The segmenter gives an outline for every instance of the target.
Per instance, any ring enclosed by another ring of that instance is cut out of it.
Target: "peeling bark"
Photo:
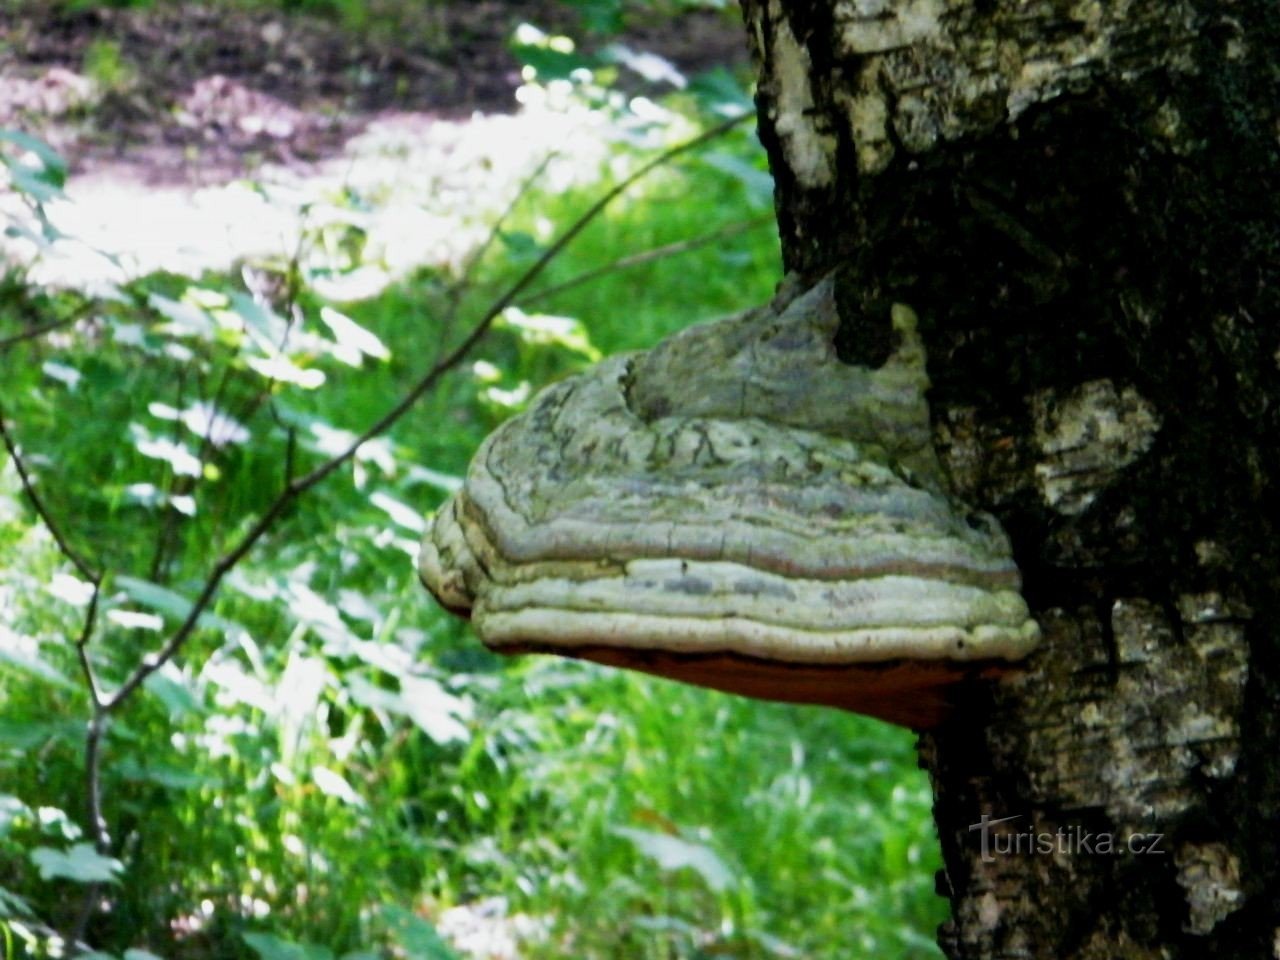
[[[1265,0],[1127,0],[744,0],[744,16],[758,56],[761,134],[773,166],[786,267],[808,278],[840,268],[845,338],[865,343],[886,303],[907,303],[919,314],[929,361],[934,442],[957,496],[997,515],[1009,532],[1045,642],[1022,671],[991,687],[976,687],[959,720],[921,739],[921,758],[933,777],[945,869],[938,882],[954,913],[939,939],[949,958],[1280,958],[1280,564],[1276,484],[1280,473],[1280,86],[1280,9]]]

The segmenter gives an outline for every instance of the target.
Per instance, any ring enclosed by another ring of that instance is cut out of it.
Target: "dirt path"
[[[292,256],[304,236],[329,222],[352,225],[365,235],[362,266],[322,293],[340,300],[370,295],[419,265],[456,263],[486,231],[486,224],[548,153],[560,152],[544,183],[567,185],[597,173],[608,134],[588,111],[558,111],[535,104],[516,110],[520,71],[508,40],[520,21],[567,27],[561,3],[479,1],[445,5],[403,4],[411,11],[394,33],[373,24],[356,35],[333,22],[305,17],[253,14],[192,4],[162,4],[151,10],[56,13],[48,3],[10,3],[0,17],[0,124],[45,138],[69,159],[72,172],[66,201],[49,207],[54,222],[72,239],[45,250],[9,241],[0,253],[28,266],[33,282],[89,288],[108,286],[161,269],[197,277],[204,270],[226,270],[245,258]],[[721,15],[701,14],[636,27],[620,40],[637,49],[660,54],[685,73],[744,60],[744,43]],[[0,215],[22,216],[17,198],[0,191]]]
[[[59,149],[77,172],[112,171],[112,176],[153,184],[205,185],[253,172],[265,163],[301,168],[338,153],[353,136],[386,115],[412,114],[437,120],[513,111],[521,67],[509,48],[512,31],[523,21],[551,30],[574,29],[574,19],[565,4],[545,0],[468,0],[447,4],[404,3],[396,21],[373,21],[356,30],[322,18],[238,10],[226,4],[162,3],[151,9],[66,12],[47,0],[8,0],[0,16],[0,124],[38,134]],[[619,41],[668,58],[684,73],[744,62],[746,45],[722,15],[703,12],[637,24]]]

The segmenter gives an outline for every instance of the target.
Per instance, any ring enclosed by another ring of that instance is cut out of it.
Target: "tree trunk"
[[[888,305],[903,301],[920,314],[933,385],[929,397],[937,447],[959,497],[1000,517],[1012,537],[1028,601],[1044,629],[1043,645],[1021,668],[973,694],[952,722],[921,740],[921,759],[932,775],[945,868],[938,882],[953,911],[939,938],[949,958],[1280,958],[1280,573],[1276,482],[1280,475],[1280,116],[1280,6],[1261,0],[743,0],[760,70],[759,127],[772,163],[786,268],[812,278],[838,267],[842,358],[875,366],[892,350]]]

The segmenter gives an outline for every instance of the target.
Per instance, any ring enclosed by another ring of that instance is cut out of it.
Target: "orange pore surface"
[[[497,647],[501,654],[550,653],[638,671],[668,679],[763,700],[830,706],[859,713],[917,730],[937,728],[954,709],[958,691],[966,681],[996,677],[1012,666],[1004,661],[964,662],[901,659],[883,662],[839,665],[786,663],[728,652],[682,653],[648,649],[639,650],[598,645],[552,648],[542,644]]]

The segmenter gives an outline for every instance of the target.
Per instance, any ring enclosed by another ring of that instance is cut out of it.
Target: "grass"
[[[553,659],[498,660],[432,604],[412,574],[413,515],[436,506],[483,436],[520,405],[510,397],[581,368],[594,354],[641,348],[683,325],[767,300],[777,279],[777,240],[769,226],[614,274],[538,302],[536,309],[577,319],[585,339],[541,337],[517,324],[498,329],[466,364],[358,463],[303,501],[223,587],[211,623],[111,726],[103,787],[120,877],[89,929],[96,944],[117,956],[130,947],[174,957],[287,956],[431,955],[415,916],[437,921],[447,907],[499,896],[546,931],[523,947],[525,958],[936,958],[931,931],[944,915],[931,880],[938,861],[925,783],[906,732],[841,712],[763,704]],[[372,300],[341,307],[387,346],[391,359],[347,367],[319,349],[300,361],[327,374],[322,389],[264,388],[225,328],[196,335],[165,327],[138,300],[104,307],[98,322],[0,352],[0,398],[52,512],[63,520],[76,545],[118,574],[108,590],[116,611],[175,622],[175,610],[121,588],[123,572],[191,597],[215,555],[272,496],[292,454],[301,469],[318,461],[326,430],[361,430],[429,364],[448,304],[441,273],[427,270]],[[84,828],[82,725],[89,708],[72,649],[81,609],[49,592],[66,566],[35,517],[21,503],[11,466],[0,472],[0,618],[12,635],[0,634],[0,928],[33,931],[18,956],[43,956],[42,929],[72,927],[86,886],[73,877],[41,878],[31,851],[68,849]],[[664,171],[590,227],[542,279],[547,288],[639,251],[698,236],[769,211],[752,179],[703,158]],[[565,224],[604,188],[526,196],[476,272],[456,328],[464,328],[548,237],[544,224]],[[153,415],[157,402],[177,409],[214,396],[240,416],[252,438],[210,456],[202,478],[188,481],[144,449],[128,424],[144,424],[155,438],[194,442],[178,423]],[[162,633],[110,619],[92,649],[99,675],[116,683]],[[192,301],[191,288],[235,293],[235,277],[151,277],[133,289]],[[139,482],[197,498],[197,515],[187,520],[128,493]],[[746,137],[716,149],[759,166]],[[313,334],[320,301],[304,288],[299,303]],[[75,389],[46,372],[50,361],[80,373]],[[0,338],[16,326],[16,306],[0,317]],[[49,314],[63,307],[45,299],[28,308]]]

